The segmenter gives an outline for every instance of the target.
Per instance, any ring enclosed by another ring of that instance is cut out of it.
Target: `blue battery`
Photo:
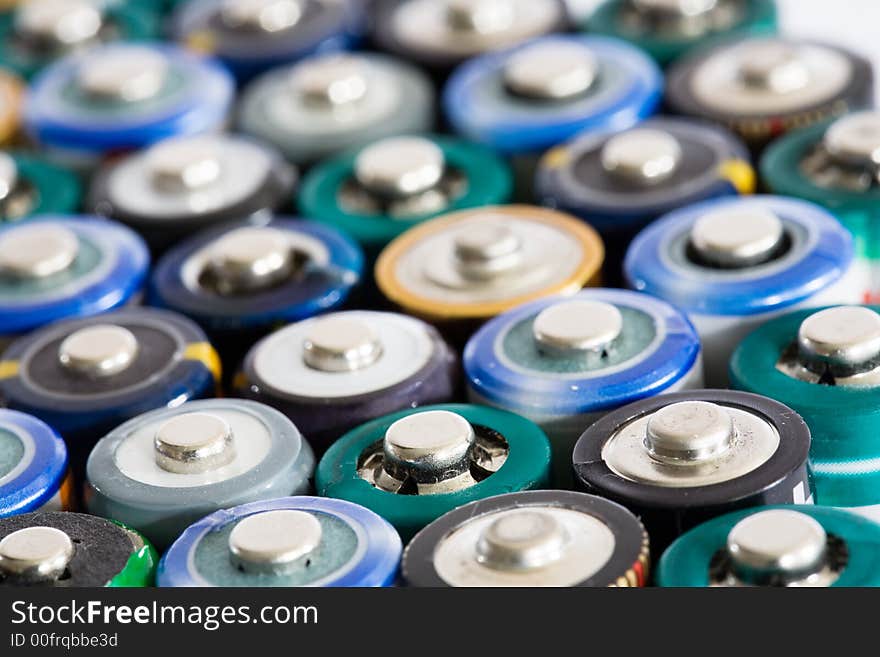
[[[195,51],[216,56],[235,76],[239,82],[244,82],[273,67],[298,60],[313,54],[351,49],[359,44],[366,28],[364,5],[360,0],[312,0],[287,4],[276,3],[270,19],[266,20],[270,2],[255,3],[251,0],[195,0],[178,5],[171,21],[171,32],[177,41]]]
[[[652,114],[660,99],[663,86],[662,74],[656,64],[640,50],[622,41],[606,37],[550,36],[537,39],[505,51],[483,55],[462,64],[449,79],[443,93],[443,105],[448,119],[456,131],[472,140],[509,154],[535,153],[559,143],[584,130],[621,130]]]
[[[676,390],[701,388],[703,372],[698,334],[683,312],[665,302],[635,291],[593,288],[569,297],[549,297],[522,305],[489,321],[468,341],[463,357],[470,401],[513,411],[536,422],[547,434],[553,446],[554,470],[558,486],[571,482],[571,453],[578,436],[605,412],[642,398]]]
[[[40,510],[66,510],[69,485],[65,486],[68,469],[67,450],[61,437],[49,426],[33,416],[12,410],[0,409],[0,518]]]
[[[0,340],[7,339],[57,320],[93,316],[128,303],[140,290],[149,266],[149,255],[145,243],[134,231],[116,222],[87,216],[65,215],[44,215],[25,222],[0,228]]]
[[[58,158],[91,166],[93,160],[114,152],[139,148],[173,135],[194,134],[220,129],[224,124],[234,96],[234,82],[228,72],[217,62],[197,56],[177,47],[167,45],[119,43],[102,46],[65,57],[45,69],[33,82],[26,96],[23,113],[26,130],[33,139]]]
[[[402,552],[401,539],[392,526],[380,516],[361,506],[344,500],[304,496],[298,496],[250,503],[214,513],[187,528],[164,555],[157,572],[157,586],[164,587],[221,586],[228,587],[282,587],[305,586],[341,587],[380,587],[392,585],[396,579]],[[264,543],[259,551],[249,549],[249,538],[258,534],[263,527],[271,527],[271,541]]]
[[[686,312],[697,329],[703,343],[706,384],[713,387],[726,387],[728,360],[735,346],[754,328],[776,314],[799,308],[859,302],[867,273],[854,266],[854,252],[851,234],[828,212],[815,204],[786,197],[758,195],[751,197],[734,197],[705,201],[668,213],[638,234],[625,255],[624,272],[630,286],[674,304]]]

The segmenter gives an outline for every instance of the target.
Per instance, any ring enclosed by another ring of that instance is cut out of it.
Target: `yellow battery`
[[[14,138],[18,129],[23,90],[22,82],[15,76],[0,69],[0,145],[6,145]]]

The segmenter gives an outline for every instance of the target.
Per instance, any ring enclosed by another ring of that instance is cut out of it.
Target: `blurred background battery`
[[[0,151],[0,223],[15,222],[34,215],[49,214],[65,214],[75,212],[79,208],[82,192],[80,181],[75,174],[46,160],[39,155],[23,151]]]
[[[607,586],[630,587],[645,586],[650,562],[648,536],[638,519],[623,507],[611,501],[582,493],[547,490],[505,494],[467,504],[440,517],[416,535],[406,548],[402,565],[403,577],[408,585],[420,587],[520,587],[537,586],[602,587]]]
[[[149,265],[149,255],[145,244],[137,234],[120,224],[92,217],[73,215],[43,215],[25,223],[0,227],[0,346],[5,346],[17,336],[58,320],[96,315],[133,301],[139,293]]]
[[[507,164],[490,149],[458,139],[438,136],[401,136],[378,140],[361,149],[347,153],[319,164],[304,179],[298,202],[300,212],[305,216],[330,224],[347,232],[362,246],[371,260],[392,240],[416,224],[442,214],[467,208],[502,204],[509,201],[513,190],[512,176]]]
[[[529,420],[505,411],[473,405],[451,404],[410,409],[375,419],[346,434],[331,446],[319,463],[315,476],[316,491],[321,496],[343,499],[365,506],[392,523],[405,541],[439,516],[468,502],[508,492],[547,488],[550,474],[550,445],[543,431]]]
[[[864,292],[863,302],[880,301],[880,156],[880,111],[865,111],[851,114],[800,130],[794,131],[770,145],[762,157],[760,168],[762,182],[773,193],[792,196],[808,200],[828,208],[853,234],[858,259],[869,271],[869,283]]]
[[[207,332],[230,372],[235,371],[240,360],[255,340],[277,326],[309,317],[334,308],[344,302],[361,277],[363,257],[358,246],[344,234],[328,226],[308,221],[276,217],[266,225],[233,224],[201,232],[166,252],[153,271],[150,290],[151,304],[183,313],[198,322]]]
[[[630,129],[615,133],[585,134],[551,150],[540,160],[535,183],[536,197],[541,204],[571,213],[584,219],[600,232],[606,247],[605,284],[619,284],[622,275],[620,268],[626,248],[633,237],[653,220],[674,209],[708,198],[752,193],[755,188],[755,177],[746,148],[735,136],[722,128],[703,122],[664,117],[649,119]]]
[[[226,587],[287,587],[310,586],[335,587],[388,587],[395,583],[402,550],[401,539],[389,523],[370,510],[342,500],[303,496],[298,496],[250,503],[214,513],[188,527],[162,558],[157,575],[157,585],[161,587],[221,586]]]
[[[376,0],[377,12],[373,27],[373,41],[379,49],[395,53],[403,59],[417,63],[431,71],[440,82],[456,66],[466,60],[484,53],[506,48],[568,27],[569,21],[564,3],[560,0]]]
[[[517,199],[530,201],[532,180],[537,159],[542,152],[584,131],[622,130],[652,114],[661,97],[664,78],[655,63],[638,49],[622,41],[603,37],[553,36],[536,40],[510,50],[477,57],[458,67],[442,91],[445,115],[455,131],[471,140],[513,157],[513,164],[517,172]]]
[[[331,53],[308,58],[294,65],[273,70],[253,82],[242,94],[236,120],[240,130],[274,144],[290,162],[305,166],[384,137],[433,130],[435,120],[435,93],[431,82],[423,72],[403,61],[375,53]]]
[[[0,15],[0,65],[27,79],[55,60],[69,53],[113,41],[140,41],[157,38],[159,28],[159,16],[144,4],[122,0],[28,0],[18,4],[14,11]]]
[[[810,432],[803,420],[790,408],[774,400],[743,392],[705,390],[662,395],[639,401],[605,415],[584,432],[574,449],[573,460],[576,477],[585,491],[619,502],[635,513],[645,525],[656,555],[684,531],[710,518],[740,508],[772,504],[812,504],[812,491],[807,459],[810,446]]]
[[[37,416],[61,433],[68,446],[77,485],[75,499],[80,498],[86,460],[95,443],[105,434],[123,422],[152,409],[178,405],[187,400],[213,396],[220,382],[220,361],[201,329],[192,321],[175,313],[156,309],[136,308],[115,311],[95,317],[53,323],[16,340],[4,353],[0,365],[0,398],[6,406]]]
[[[880,388],[880,316],[875,306],[840,306],[820,310],[802,310],[771,320],[746,337],[731,357],[731,385],[736,388],[772,397],[796,410],[808,424],[812,435],[811,460],[818,504],[846,507],[880,521],[880,414],[877,407],[877,395]]]
[[[138,231],[155,252],[159,252],[200,230],[225,222],[240,221],[249,217],[269,219],[274,210],[290,205],[297,179],[296,171],[270,146],[248,138],[230,135],[202,135],[169,137],[149,147],[108,164],[93,177],[87,200],[89,210],[125,223]]]
[[[0,518],[38,510],[59,511],[71,508],[71,481],[68,475],[68,460],[66,447],[62,439],[52,428],[33,416],[8,409],[0,409]]]
[[[553,448],[554,485],[559,488],[572,488],[571,456],[574,445],[584,430],[605,412],[641,398],[682,389],[701,388],[703,375],[699,338],[684,313],[662,301],[630,290],[588,289],[568,298],[550,297],[522,305],[489,321],[469,340],[463,356],[470,401],[502,408],[533,420],[547,433]]]
[[[208,132],[220,129],[224,124],[233,99],[234,87],[231,77],[219,64],[196,56],[173,46],[121,43],[102,46],[67,56],[45,68],[33,81],[26,98],[23,117],[28,134],[47,154],[78,169],[89,170],[110,154],[143,147],[168,136]]]
[[[171,32],[176,40],[194,51],[214,56],[225,64],[241,84],[273,67],[301,59],[312,54],[347,49],[358,44],[365,29],[362,0],[190,0],[177,6],[171,20]]]
[[[602,241],[592,228],[574,217],[549,209],[523,205],[501,205],[461,211],[438,217],[411,228],[389,244],[381,253],[375,267],[375,279],[379,289],[387,299],[407,312],[434,322],[455,345],[463,345],[481,322],[527,301],[556,294],[573,294],[585,285],[597,283],[604,254]]]
[[[23,85],[19,78],[0,68],[0,145],[6,145],[18,136],[23,92]]]
[[[755,37],[722,43],[694,52],[675,63],[667,73],[666,104],[677,113],[713,120],[727,126],[742,136],[755,152],[760,152],[770,140],[790,130],[853,110],[873,106],[873,75],[870,61],[844,49],[811,41],[781,37]]]
[[[248,502],[308,492],[314,463],[312,450],[297,428],[282,414],[262,404],[244,400],[224,399],[196,401],[143,414],[118,427],[97,443],[88,460],[86,502],[89,513],[121,521],[141,531],[161,549],[170,545],[188,525],[210,513]]]
[[[281,411],[296,424],[319,455],[346,432],[373,418],[406,408],[452,400],[458,387],[458,358],[433,327],[417,319],[392,313],[365,311],[348,311],[307,319],[279,330],[257,343],[246,355],[242,371],[236,378],[236,390],[241,396],[265,403]]]
[[[776,31],[776,8],[774,0],[606,0],[590,16],[585,26],[591,32],[625,39],[647,51],[661,66],[665,66],[690,50],[698,48],[715,39],[761,33],[771,33]]]
[[[880,525],[832,507],[791,506],[755,509],[728,514],[699,526],[678,539],[663,555],[659,563],[656,579],[658,585],[668,587],[730,587],[753,586],[778,587],[880,587]]]
[[[90,515],[67,512],[36,512],[0,519],[0,586],[40,586],[74,588],[89,587],[153,587],[158,555],[152,545],[138,533],[117,523]]]
[[[760,196],[704,201],[670,212],[641,232],[631,244],[623,265],[629,286],[676,305],[688,314],[702,340],[706,385],[726,388],[729,357],[738,342],[753,328],[784,311],[837,303],[852,303],[860,301],[867,277],[864,269],[853,266],[854,256],[851,236],[829,212],[812,203],[784,197]]]

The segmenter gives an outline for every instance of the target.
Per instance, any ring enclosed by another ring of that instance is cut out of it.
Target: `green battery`
[[[73,587],[148,587],[153,585],[158,559],[157,551],[142,535],[120,523],[85,514],[66,512],[35,512],[6,518],[0,521],[0,585],[31,585]]]
[[[313,169],[305,178],[299,194],[299,207],[301,215],[330,224],[347,232],[369,253],[376,255],[388,243],[413,225],[444,213],[476,207],[506,203],[512,195],[512,175],[507,164],[489,148],[457,139],[430,135],[386,138],[327,161]]]
[[[858,266],[866,269],[868,285],[864,292],[864,303],[880,302],[880,163],[876,158],[880,142],[880,111],[871,110],[851,114],[792,132],[771,144],[759,162],[762,181],[773,193],[802,198],[826,207],[850,230],[854,238]]]
[[[32,0],[19,4],[13,12],[0,15],[0,65],[28,79],[50,62],[75,50],[110,41],[133,41],[146,40],[156,36],[159,28],[158,15],[143,2],[131,3],[114,0],[99,2],[92,0]]]
[[[804,418],[812,434],[811,459],[817,502],[824,505],[846,507],[880,520],[880,406],[877,401],[880,388],[880,306],[837,306],[828,308],[797,311],[771,320],[747,336],[733,353],[730,363],[731,387],[771,397],[791,407]]]
[[[644,0],[608,0],[599,6],[586,23],[588,31],[627,40],[642,48],[663,67],[690,50],[704,45],[716,38],[736,37],[752,34],[776,32],[777,14],[774,0],[698,0],[694,1]]]
[[[17,221],[38,214],[64,214],[73,213],[78,209],[83,189],[76,174],[50,163],[37,155],[15,152],[0,151],[0,223]]]
[[[880,525],[850,513],[833,508],[796,505],[781,507],[766,507],[730,513],[702,524],[681,537],[667,549],[660,560],[655,580],[662,587],[730,587],[753,586],[778,587],[880,587]]]
[[[343,436],[326,453],[316,469],[315,486],[319,495],[351,501],[370,509],[389,521],[406,541],[422,528],[445,513],[464,504],[499,494],[547,487],[550,473],[550,444],[544,432],[531,421],[509,412],[475,405],[453,404],[421,407],[387,415],[367,423]]]

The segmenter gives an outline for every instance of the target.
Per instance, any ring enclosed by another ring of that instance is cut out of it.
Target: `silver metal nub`
[[[485,566],[496,570],[517,571],[537,569],[558,561],[563,557],[566,543],[566,532],[561,523],[550,514],[536,510],[522,509],[502,516],[490,524],[480,535],[476,548],[476,560]]]
[[[459,31],[484,35],[502,32],[510,28],[516,19],[515,11],[509,0],[446,0],[446,12],[447,24],[452,28]]]
[[[673,17],[694,18],[705,15],[714,10],[718,3],[718,0],[630,0],[637,11]]]
[[[877,365],[880,360],[880,315],[869,308],[858,306],[839,306],[819,311],[807,317],[800,325],[797,341],[799,358],[808,366],[813,365],[849,368],[857,368],[864,365]]]
[[[445,158],[442,150],[430,140],[419,137],[393,137],[378,141],[363,149],[356,158],[354,168],[355,178],[363,187],[375,194],[395,198],[403,198],[416,195],[429,190],[436,186],[442,178],[445,170]]]
[[[18,167],[13,157],[5,152],[0,152],[0,202],[7,198],[15,189],[18,184]]]
[[[756,265],[766,261],[776,252],[784,236],[783,224],[779,218],[770,210],[753,205],[722,208],[712,211],[700,217],[693,225],[690,235],[690,243],[703,260],[714,265],[725,267],[742,268]]]
[[[187,192],[200,189],[210,185],[218,180],[222,171],[218,140],[215,136],[207,135],[198,136],[179,136],[166,139],[150,147],[145,154],[146,166],[155,187],[163,191],[174,193]]]
[[[20,278],[43,278],[63,272],[73,264],[79,251],[79,240],[73,231],[59,224],[37,223],[19,226],[0,235],[0,273]]]
[[[14,531],[0,540],[0,573],[18,580],[29,581],[50,581],[56,579],[62,575],[73,557],[75,552],[74,544],[66,533],[58,529],[44,526],[33,526]]]
[[[517,95],[542,100],[564,100],[581,96],[591,88],[600,74],[599,60],[591,51],[579,45],[565,42],[547,42],[524,47],[512,54],[505,66],[503,74],[505,83],[508,89]]]
[[[320,521],[313,514],[298,510],[272,510],[258,513],[248,516],[237,523],[230,534],[228,543],[232,564],[244,572],[262,574],[285,575],[303,566],[302,559],[313,553],[320,544],[322,537],[322,527]]]
[[[454,477],[469,471],[470,455],[476,439],[474,429],[465,418],[453,412],[441,410],[433,410],[414,413],[392,423],[386,431],[383,442],[384,467],[388,474],[400,481],[410,478],[419,483],[433,483]]]
[[[136,336],[125,327],[109,324],[96,324],[76,330],[63,340],[59,347],[58,356],[59,361],[67,370],[92,377],[102,377],[111,376],[125,370],[134,362],[139,350],[139,346]]]
[[[312,322],[308,335],[304,341],[302,357],[305,363],[311,368],[326,372],[348,372],[363,369],[374,363],[383,354],[383,347],[378,335],[366,322],[341,315],[331,315]]]
[[[69,47],[80,44],[95,37],[101,29],[103,21],[99,3],[88,0],[30,0],[19,5],[15,13],[15,29],[18,33],[39,41],[61,47]]]
[[[165,84],[168,74],[169,65],[165,56],[161,53],[146,47],[128,46],[113,52],[112,56],[85,56],[77,74],[78,84],[82,90],[98,99],[119,102],[133,102],[142,101],[153,97],[159,93]]]
[[[454,247],[455,266],[459,273],[466,278],[481,280],[488,280],[516,269],[523,263],[523,245],[517,234],[504,224],[504,218],[487,216],[484,221],[470,223],[467,228],[454,236]]]
[[[798,48],[786,43],[775,41],[764,41],[753,44],[741,63],[739,73],[741,81],[747,86],[779,94],[786,94],[806,87],[810,82],[810,71],[801,58]]]
[[[826,131],[823,140],[824,147],[834,159],[844,164],[874,168],[880,167],[880,111],[870,110],[843,116],[832,123]]]
[[[220,9],[220,15],[223,22],[229,27],[270,33],[274,33],[291,28],[299,22],[303,14],[303,5],[302,0],[223,0]]]
[[[226,292],[235,293],[264,289],[288,277],[292,272],[294,264],[289,241],[284,231],[268,227],[242,227],[231,231],[219,238],[212,246],[210,268],[217,278],[218,287]]]
[[[154,454],[157,465],[165,471],[180,474],[198,474],[213,471],[230,463],[236,456],[231,426],[223,419],[213,414],[199,412],[189,412],[174,416],[159,427],[154,439]]]
[[[291,70],[290,82],[296,92],[307,103],[323,108],[340,108],[355,104],[367,95],[368,85],[364,63],[358,56],[345,53],[333,53],[303,60]]]
[[[621,314],[614,305],[603,302],[584,300],[561,301],[539,312],[533,323],[533,336],[540,350],[548,355],[564,357],[605,350],[620,334],[624,325]]]
[[[819,572],[825,565],[827,545],[827,535],[821,524],[810,516],[797,511],[776,509],[758,512],[739,521],[731,530],[727,539],[727,551],[731,559],[733,574],[744,583],[761,584],[772,581],[793,582]]]
[[[601,162],[604,170],[623,180],[643,184],[655,184],[668,179],[678,168],[682,159],[682,149],[677,139],[669,133],[661,130],[646,128],[636,128],[615,135],[608,139],[601,151]]]
[[[679,465],[698,464],[717,457],[729,448],[734,437],[734,428],[731,416],[723,407],[712,403],[700,401],[686,401],[671,404],[655,412],[648,421],[645,441],[648,452],[655,459],[665,463]]]

